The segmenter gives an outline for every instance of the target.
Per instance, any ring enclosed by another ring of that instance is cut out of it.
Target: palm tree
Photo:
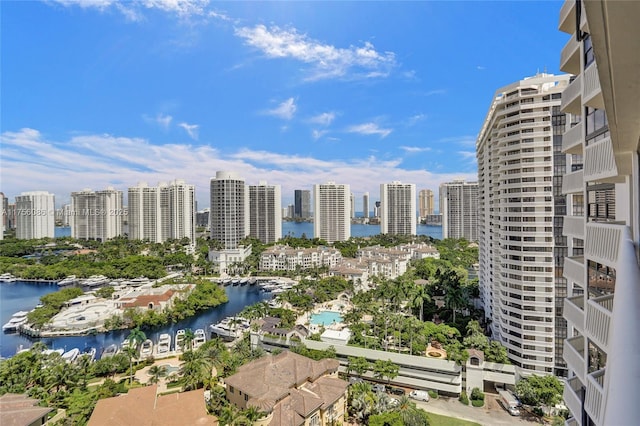
[[[162,366],[154,365],[150,367],[148,372],[151,376],[150,380],[149,381],[154,384],[159,382],[160,378],[163,377],[167,376],[168,371],[166,366]]]
[[[137,348],[137,346],[141,344],[147,339],[146,334],[138,327],[136,327],[132,329],[127,338],[129,342],[129,346],[134,346],[132,347]]]
[[[180,373],[184,380],[184,386],[185,390],[191,390],[196,389],[202,386],[211,378],[212,366],[211,361],[208,359],[200,352],[187,351],[183,355],[183,363],[180,369]]]
[[[130,386],[132,383],[134,374],[133,373],[133,360],[136,356],[137,352],[135,345],[130,344],[130,345],[124,348],[123,349],[124,354],[128,357],[130,365],[130,382],[129,380]]]
[[[423,310],[425,301],[430,303],[431,299],[425,286],[421,285],[416,285],[413,289],[411,296],[411,300],[412,306],[420,308],[420,315],[419,317],[420,321],[424,321]]]
[[[181,349],[184,353],[186,347],[186,351],[190,351],[192,347],[192,343],[195,338],[195,335],[192,329],[186,329],[185,332],[184,337],[181,343]]]

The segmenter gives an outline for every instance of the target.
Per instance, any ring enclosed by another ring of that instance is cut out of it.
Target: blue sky
[[[292,203],[293,189],[311,189],[313,184],[331,181],[350,184],[360,207],[362,192],[370,191],[372,200],[378,199],[379,184],[397,180],[437,191],[439,183],[457,178],[476,179],[475,140],[496,89],[537,72],[558,73],[560,52],[568,38],[556,29],[562,1],[436,2],[212,2],[205,0],[142,0],[133,2],[52,0],[1,2],[1,190],[12,199],[23,190],[47,190],[56,194],[57,205],[68,202],[71,191],[112,187],[124,190],[142,180],[151,184],[180,178],[196,186],[199,207],[208,207],[208,182],[217,170],[235,170],[251,185],[263,180],[282,186],[283,204]]]

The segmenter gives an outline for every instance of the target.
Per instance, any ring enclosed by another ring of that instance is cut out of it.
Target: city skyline
[[[350,183],[359,211],[364,191],[376,200],[379,183],[394,180],[416,183],[418,188],[437,188],[440,183],[459,178],[475,178],[475,136],[494,88],[537,70],[558,73],[557,52],[566,42],[555,29],[558,4],[553,2],[521,3],[364,3],[356,5],[348,3],[258,3],[249,12],[242,4],[197,2],[154,2],[147,5],[110,2],[88,3],[52,2],[15,2],[3,4],[3,35],[2,189],[10,199],[22,191],[44,189],[60,195],[57,202],[66,204],[70,193],[78,189],[74,182],[93,188],[112,186],[122,189],[139,181],[164,181],[178,178],[196,184],[199,206],[208,205],[206,185],[214,170],[238,170],[249,184],[265,180],[281,186],[285,205],[291,204],[294,189],[332,180]],[[505,28],[486,28],[469,50],[467,35],[458,31],[459,24],[473,25],[479,15],[513,23],[513,37],[504,37]],[[492,50],[496,47],[537,52],[505,65]],[[21,25],[27,18],[40,30],[33,32]],[[353,23],[354,13],[364,18]]]

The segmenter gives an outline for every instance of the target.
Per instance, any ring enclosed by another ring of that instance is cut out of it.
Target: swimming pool
[[[333,323],[341,323],[343,320],[340,313],[331,311],[321,311],[318,313],[311,315],[310,323],[323,326],[330,325]]]
[[[165,367],[167,371],[167,375],[171,374],[172,373],[177,372],[181,369],[177,366],[174,366],[170,364],[161,364],[163,365],[159,365],[159,367]],[[147,373],[150,375],[151,375],[149,372]]]

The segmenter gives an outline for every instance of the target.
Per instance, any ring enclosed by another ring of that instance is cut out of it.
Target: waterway
[[[303,233],[307,238],[313,238],[314,232],[314,224],[311,222],[305,222],[283,221],[282,226],[282,236],[302,237]],[[380,225],[362,224],[351,224],[351,237],[367,237],[380,234]],[[416,234],[429,236],[435,239],[442,239],[442,227],[429,225],[418,224],[416,228]]]
[[[174,324],[150,330],[143,330],[148,337],[156,343],[161,333],[169,333],[172,337],[172,345],[175,340],[175,332],[180,329],[204,329],[208,339],[210,335],[208,328],[210,324],[218,322],[228,316],[236,315],[245,307],[262,301],[271,299],[271,294],[260,291],[259,286],[226,286],[225,290],[229,299],[227,303],[201,312],[195,316]],[[27,348],[32,346],[34,342],[41,341],[54,350],[60,348],[67,350],[77,347],[82,350],[86,347],[95,347],[99,355],[104,348],[112,344],[120,345],[129,334],[129,330],[119,330],[110,332],[87,336],[64,337],[33,339],[16,333],[10,334],[0,333],[0,356],[6,358],[14,355],[19,348]],[[5,324],[16,311],[28,311],[34,308],[42,296],[60,289],[56,284],[35,283],[18,281],[14,283],[0,283],[0,324]]]
[[[313,222],[304,222],[282,221],[282,236],[302,237],[303,233],[307,238],[312,238],[314,233]],[[366,237],[380,234],[380,225],[360,224],[351,224],[351,235],[354,237]],[[418,224],[416,228],[417,235],[426,235],[436,239],[442,239],[442,227],[438,226]],[[70,236],[71,232],[69,227],[55,227],[55,237],[61,237]]]

